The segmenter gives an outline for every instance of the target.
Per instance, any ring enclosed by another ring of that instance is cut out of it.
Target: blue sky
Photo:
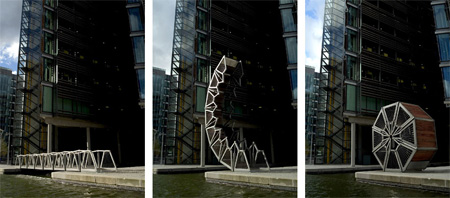
[[[0,0],[0,66],[8,68],[13,71],[17,71],[17,66],[19,47],[20,18],[22,1],[16,0]]]
[[[174,24],[175,14],[175,0],[153,0],[153,47],[152,45],[153,52],[153,56],[152,67],[156,67],[161,68],[166,70],[166,74],[170,74],[171,62],[172,51],[173,37]]]
[[[305,64],[316,67],[316,72],[319,72],[320,65],[321,47],[323,27],[324,8],[325,0],[305,0],[305,25],[304,29],[305,33]]]

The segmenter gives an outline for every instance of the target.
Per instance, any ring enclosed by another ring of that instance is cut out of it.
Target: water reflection
[[[54,181],[50,178],[22,175],[0,175],[0,197],[144,197],[144,192],[140,192],[97,187],[76,185],[67,183],[59,183]]]
[[[297,197],[297,193],[284,191],[266,189],[253,187],[241,186],[233,186],[221,184],[207,183],[204,177],[204,173],[198,173],[196,174],[191,174],[153,175],[153,197]]]
[[[306,197],[442,197],[449,198],[449,194],[438,193],[420,190],[410,189],[397,187],[393,187],[370,184],[363,183],[355,181],[354,173],[348,173],[346,174],[334,174],[312,175],[306,175]]]

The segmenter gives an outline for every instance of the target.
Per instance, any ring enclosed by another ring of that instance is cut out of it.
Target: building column
[[[86,130],[87,144],[87,150],[91,150],[91,140],[90,127],[87,127]]]
[[[201,124],[201,139],[200,156],[200,165],[201,167],[205,167],[205,125],[203,124]]]
[[[356,147],[355,149],[356,145],[356,123],[352,122],[354,123],[351,123],[351,167],[355,167]]]
[[[53,130],[53,126],[52,124],[48,124],[47,127],[47,153],[53,152],[52,151],[52,144]]]

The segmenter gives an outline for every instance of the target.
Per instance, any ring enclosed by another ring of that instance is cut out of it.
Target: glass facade
[[[144,63],[145,61],[145,43],[144,36],[140,36],[136,37],[132,37],[133,41],[133,48],[135,60],[135,63]]]
[[[346,97],[346,110],[351,111],[357,111],[357,88],[356,86],[347,84],[346,87],[347,92]]]
[[[53,60],[52,59],[44,58],[43,59],[43,80],[49,82],[55,82],[55,76]]]
[[[127,0],[127,3],[138,3],[142,0]]]
[[[52,11],[46,9],[45,12],[45,24],[44,22],[45,28],[53,30],[54,28],[54,15]]]
[[[197,53],[203,55],[208,55],[208,48],[206,36],[202,34],[198,34],[197,41]]]
[[[206,91],[206,88],[197,86],[196,89],[196,111],[199,112],[204,112],[205,110]]]
[[[46,5],[50,7],[54,8],[55,4],[55,0],[45,0],[45,5]]]
[[[444,89],[445,97],[447,100],[450,99],[450,67],[443,67],[442,70],[443,79]]]
[[[357,9],[353,7],[349,6],[348,5],[348,10],[347,25],[353,26],[354,27],[358,27],[358,24]]]
[[[48,54],[54,55],[54,50],[55,46],[54,37],[52,34],[45,32],[44,33],[44,52]]]
[[[360,81],[359,73],[360,75],[359,66],[359,65],[357,61],[357,58],[352,56],[347,56],[346,69],[346,77],[349,79],[358,81],[359,79]]]
[[[207,9],[208,8],[208,4],[209,0],[198,0],[198,6],[202,7]]]
[[[144,100],[145,98],[145,69],[140,69],[136,70],[138,81],[139,93],[140,99]]]
[[[287,9],[283,9],[282,8],[281,13],[283,24],[284,33],[285,32],[290,32],[297,31],[297,29],[293,13],[291,8]]]
[[[42,109],[43,112],[52,112],[53,110],[52,108],[53,104],[53,88],[51,87],[43,86]]]
[[[297,37],[287,37],[289,38],[285,38],[285,43],[287,55],[288,61],[289,64],[293,64],[297,63]]]
[[[296,70],[292,70],[288,71],[290,72],[291,85],[292,91],[292,95],[294,100],[297,100],[297,70],[295,69]]]
[[[433,8],[435,23],[436,30],[437,29],[448,28],[449,26],[449,18],[448,7],[447,10],[445,4],[440,4],[438,5],[434,5]]]
[[[198,17],[197,28],[201,30],[207,31],[208,30],[207,23],[207,13],[203,11],[199,10],[198,11]]]
[[[130,25],[130,30],[133,31],[143,31],[144,29],[144,25],[142,20],[142,16],[140,10],[140,8],[132,8],[128,9]]]
[[[293,0],[280,0],[280,4],[288,4],[293,3]]]
[[[357,34],[358,33],[352,30],[348,29],[347,30],[347,50],[353,52],[357,53],[359,52],[358,49]]]
[[[450,61],[450,34],[439,34],[438,33],[437,38],[439,49],[440,60],[443,61]]]
[[[197,81],[201,82],[208,83],[208,72],[207,61],[202,59],[197,59]]]

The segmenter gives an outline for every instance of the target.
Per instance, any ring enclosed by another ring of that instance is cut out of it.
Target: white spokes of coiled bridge
[[[217,102],[216,99],[223,100],[223,88],[226,84],[233,80],[236,84],[240,86],[243,74],[243,70],[241,62],[223,56],[215,70],[210,81],[207,93],[205,107],[205,128],[209,144],[214,154],[221,163],[233,171],[238,170],[248,170],[265,166],[270,170],[265,154],[263,150],[259,150],[254,142],[248,147],[245,141],[239,146],[235,140],[229,147],[229,141],[222,129],[216,126],[222,114],[222,106],[219,106],[220,102]]]

